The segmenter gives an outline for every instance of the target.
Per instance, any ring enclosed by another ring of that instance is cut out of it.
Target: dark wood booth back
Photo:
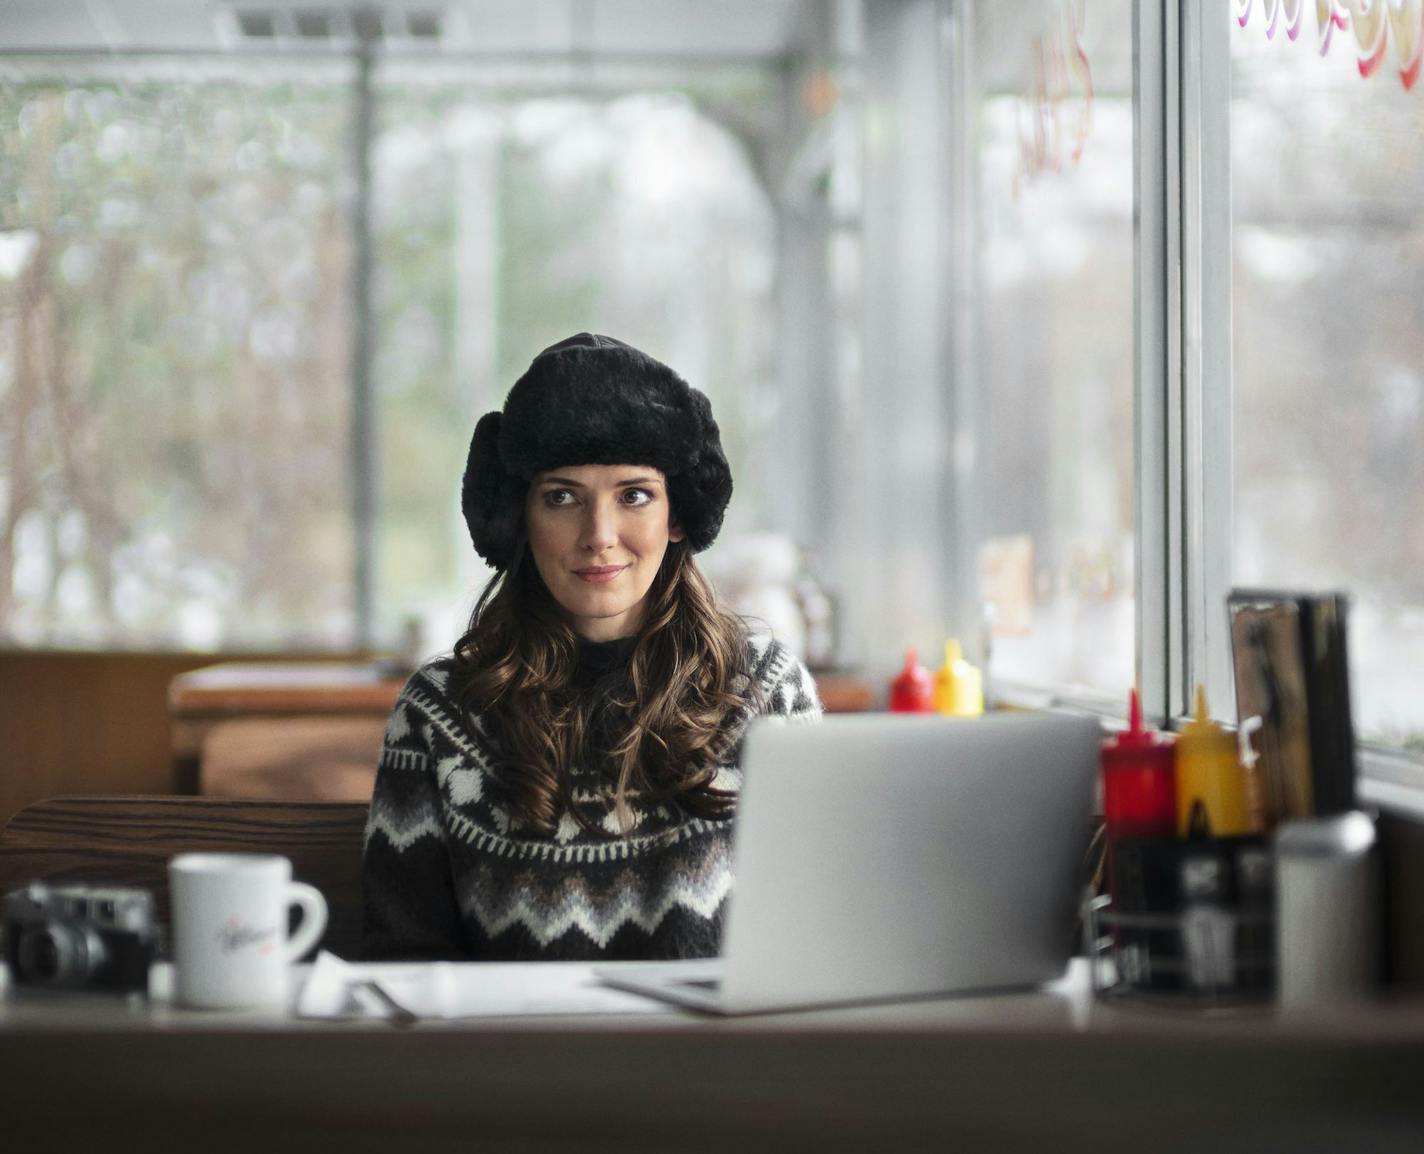
[[[348,802],[277,802],[171,796],[56,797],[32,804],[15,814],[0,833],[0,893],[39,879],[58,884],[142,885],[154,893],[163,924],[169,923],[167,861],[182,852],[247,852],[280,854],[292,860],[294,878],[315,886],[327,899],[330,920],[320,946],[348,960],[359,957],[361,922],[361,850],[367,805]]]

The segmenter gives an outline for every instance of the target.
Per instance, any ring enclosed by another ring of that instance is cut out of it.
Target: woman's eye
[[[571,504],[575,501],[572,492],[566,489],[547,490],[543,496],[544,504],[549,507],[563,507]]]
[[[643,489],[630,489],[623,492],[623,502],[630,506],[643,506],[652,502],[653,496],[650,491]]]

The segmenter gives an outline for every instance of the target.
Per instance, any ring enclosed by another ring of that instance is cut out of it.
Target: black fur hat
[[[637,349],[605,336],[583,333],[557,343],[538,354],[508,394],[503,411],[484,414],[474,431],[462,484],[462,509],[476,552],[495,568],[510,569],[525,537],[524,505],[530,482],[537,473],[559,467],[592,464],[651,464],[667,477],[672,519],[682,528],[693,551],[705,549],[717,537],[732,490],[732,479],[708,399],[665,365]]]

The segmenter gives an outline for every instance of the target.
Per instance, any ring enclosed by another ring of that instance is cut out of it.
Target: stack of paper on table
[[[670,1013],[668,1008],[647,998],[605,987],[594,978],[594,964],[570,962],[503,963],[400,962],[384,963],[350,963],[322,950],[295,1003],[298,1015],[313,1018],[391,1017],[391,1010],[374,990],[362,983],[376,982],[393,1000],[419,1018],[440,1020],[505,1016]]]

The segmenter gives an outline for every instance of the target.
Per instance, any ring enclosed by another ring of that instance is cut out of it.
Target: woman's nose
[[[581,543],[586,550],[596,553],[617,543],[615,511],[610,507],[600,502],[590,502],[585,518]]]

